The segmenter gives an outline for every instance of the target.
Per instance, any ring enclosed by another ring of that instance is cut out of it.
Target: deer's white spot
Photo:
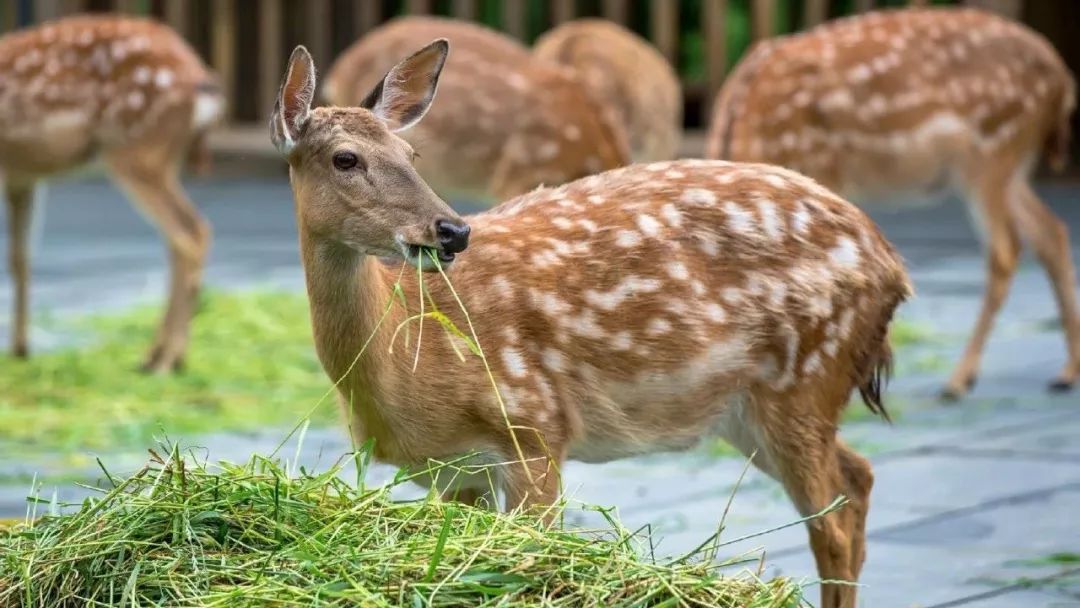
[[[838,352],[838,343],[835,339],[831,339],[826,341],[823,345],[823,349],[826,354],[831,358],[835,358]]]
[[[668,333],[672,328],[671,323],[663,317],[654,317],[648,322],[646,329],[646,333],[653,336],[662,335]]]
[[[789,387],[794,380],[796,361],[799,345],[799,334],[791,327],[787,325],[784,329],[786,334],[785,359],[784,367],[783,371],[777,380],[773,383],[773,387],[778,390],[783,390]]]
[[[717,199],[716,194],[709,190],[700,188],[689,188],[683,192],[680,198],[684,202],[689,204],[710,205],[715,204]]]
[[[671,166],[671,162],[656,162],[648,164],[643,168],[647,171],[654,172],[665,171]]]
[[[811,221],[811,217],[805,205],[801,200],[795,203],[795,210],[792,214],[792,224],[796,232],[803,235],[807,234]]]
[[[143,105],[145,101],[145,96],[140,90],[136,90],[129,93],[127,97],[127,103],[129,107],[136,110],[140,109]]]
[[[851,93],[848,90],[840,88],[841,89],[835,89],[821,98],[819,104],[822,109],[827,111],[838,110],[845,110],[851,108],[854,104],[854,100]]]
[[[829,251],[829,256],[833,262],[843,268],[852,268],[858,265],[859,259],[859,252],[856,243],[851,239],[845,236],[838,239],[837,245]]]
[[[504,365],[508,374],[514,377],[521,378],[525,377],[528,372],[525,361],[520,352],[513,348],[509,347],[504,347],[501,352]]]
[[[760,179],[771,187],[783,190],[787,188],[789,184],[786,179],[778,175],[770,173],[762,175]]]
[[[680,280],[688,280],[690,275],[686,265],[679,261],[674,261],[672,262],[668,262],[665,266],[667,272],[673,279]]]
[[[590,195],[585,198],[590,204],[597,205],[601,204],[605,202],[605,200],[602,196],[593,194],[595,195]]]
[[[551,223],[557,227],[563,230],[571,230],[574,226],[574,222],[565,217],[560,216],[556,216],[551,219]]]
[[[780,222],[775,203],[769,200],[763,199],[757,201],[758,210],[761,217],[762,227],[765,233],[770,239],[777,240],[781,238],[783,234],[783,229]]]
[[[659,280],[648,278],[644,279],[631,275],[624,278],[622,282],[609,291],[605,292],[594,290],[587,290],[584,294],[585,301],[592,306],[609,311],[614,310],[626,300],[642,293],[652,293],[657,291],[662,287]]]
[[[580,128],[575,125],[567,125],[563,130],[563,135],[567,140],[572,141],[578,141],[581,137],[581,132]]]
[[[691,287],[692,291],[695,296],[701,296],[705,295],[706,291],[705,285],[700,280],[696,280],[691,281]]]
[[[672,227],[681,227],[682,223],[682,216],[681,214],[672,203],[667,203],[661,207],[660,214],[663,219]]]
[[[774,308],[778,308],[782,306],[787,296],[787,284],[781,281],[773,281],[770,283],[771,289],[769,296],[769,303]]]
[[[94,35],[92,30],[88,29],[84,29],[79,32],[77,39],[77,45],[84,47],[90,46],[94,40]]]
[[[154,72],[148,66],[140,65],[133,70],[132,76],[135,83],[142,85],[149,83],[149,82]]]
[[[517,72],[512,72],[505,76],[505,81],[513,88],[520,91],[526,91],[529,87],[529,82],[524,76]]]
[[[726,312],[722,306],[714,302],[710,302],[704,306],[704,311],[708,320],[714,323],[724,323],[726,320]]]
[[[554,251],[548,250],[533,254],[531,260],[532,264],[540,268],[544,268],[561,264],[558,254]]]
[[[728,217],[728,226],[734,232],[748,235],[756,233],[753,215],[736,203],[732,201],[725,201],[723,208]]]
[[[620,230],[616,233],[615,244],[620,247],[627,248],[632,248],[638,246],[641,242],[641,236],[639,232],[628,230]]]
[[[805,358],[802,368],[803,375],[814,375],[824,371],[820,353],[816,351],[808,355],[806,359]]]
[[[560,298],[554,293],[540,291],[530,287],[529,294],[534,306],[543,313],[552,317],[557,317],[567,313],[571,310],[571,306],[564,300]]]
[[[553,141],[545,141],[537,147],[536,154],[538,160],[543,161],[548,161],[553,159],[558,155],[559,149],[558,143]]]
[[[566,357],[562,352],[550,347],[546,347],[541,354],[541,362],[543,366],[551,372],[560,373],[564,372],[566,368]]]
[[[666,171],[664,177],[668,179],[681,179],[686,177],[686,173],[673,169]]]
[[[607,333],[597,322],[594,311],[590,310],[584,310],[582,314],[576,317],[563,317],[563,324],[572,332],[580,336],[596,339],[600,339],[605,337]]]
[[[642,233],[646,236],[651,237],[655,237],[659,235],[662,227],[660,223],[652,216],[645,214],[639,214],[637,217],[637,224]]]
[[[725,287],[721,292],[721,298],[727,303],[733,305],[739,304],[743,301],[744,295],[743,291],[735,287]]]
[[[715,257],[719,255],[720,249],[716,236],[712,234],[702,234],[697,234],[698,246],[704,254],[710,257]]]
[[[491,284],[500,298],[505,299],[513,297],[514,291],[510,282],[504,275],[495,275],[491,280]]]
[[[611,345],[615,350],[624,351],[631,349],[633,342],[632,336],[629,331],[623,330],[612,336],[611,341]]]
[[[165,89],[171,86],[174,81],[174,73],[169,69],[163,68],[158,70],[154,78],[155,84],[158,88]]]
[[[591,220],[587,219],[580,219],[576,222],[588,232],[592,233],[596,232],[599,228],[597,224]]]
[[[855,313],[855,309],[848,307],[840,316],[837,327],[838,339],[845,340],[850,336],[854,320]]]

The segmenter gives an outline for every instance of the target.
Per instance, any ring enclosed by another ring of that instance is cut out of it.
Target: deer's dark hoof
[[[953,388],[944,388],[939,394],[939,400],[944,403],[950,404],[957,403],[964,395],[964,393]]]
[[[1047,388],[1050,393],[1063,393],[1070,392],[1074,386],[1074,382],[1058,379],[1050,383]]]

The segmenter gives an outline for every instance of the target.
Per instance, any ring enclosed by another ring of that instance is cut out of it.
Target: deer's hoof
[[[1072,381],[1061,379],[1057,379],[1048,384],[1048,391],[1052,393],[1063,393],[1070,392],[1074,386],[1074,382]]]
[[[958,402],[964,395],[965,391],[955,388],[947,387],[940,392],[939,397],[941,402],[950,404]]]

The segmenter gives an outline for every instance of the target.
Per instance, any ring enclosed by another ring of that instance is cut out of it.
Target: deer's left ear
[[[390,70],[380,83],[369,93],[361,103],[361,107],[368,109],[385,122],[392,131],[402,131],[416,124],[428,110],[435,96],[439,78],[449,52],[449,42],[445,39],[438,39],[398,64]]]
[[[282,82],[271,119],[271,139],[281,154],[287,157],[295,147],[309,120],[316,82],[315,67],[310,54],[304,46],[299,46],[294,49],[289,61],[289,66]]]

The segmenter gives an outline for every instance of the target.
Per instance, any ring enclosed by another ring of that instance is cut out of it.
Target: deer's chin
[[[402,255],[408,264],[425,272],[436,272],[441,268],[445,270],[454,262],[456,255],[443,251],[434,247],[402,243]]]

